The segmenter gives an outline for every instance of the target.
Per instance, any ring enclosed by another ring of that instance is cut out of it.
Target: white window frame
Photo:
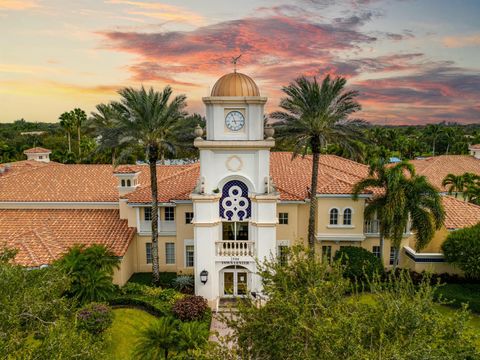
[[[152,208],[150,207],[144,207],[143,210],[143,220],[146,221],[152,221],[153,218],[152,213],[153,215],[152,210]],[[150,215],[150,219],[145,218],[148,216],[146,216],[147,214],[147,210],[149,210]]]
[[[150,242],[146,242],[145,244],[145,248],[146,264],[148,264],[148,265],[153,263],[152,245],[152,243]],[[150,263],[148,260],[148,252],[150,252]]]
[[[330,208],[328,212],[329,218],[328,217],[329,221],[328,222],[329,226],[338,226],[339,224],[340,211],[339,208],[333,207],[334,208]],[[335,210],[337,211],[336,222],[337,223],[333,223],[331,222],[332,218],[332,211]]]
[[[165,245],[165,265],[175,265],[176,263],[176,246],[175,242],[166,242]],[[169,262],[168,253],[167,248],[168,250],[168,245],[173,245],[172,250],[173,248],[173,262]]]
[[[289,213],[287,212],[279,212],[279,224],[282,225],[288,225],[289,223]],[[282,218],[281,214],[282,215],[287,215]],[[282,222],[282,220],[285,221],[287,222]]]
[[[189,240],[184,240],[184,267],[187,268],[193,268],[195,265],[195,253],[194,240],[188,239]],[[193,264],[192,266],[188,266],[187,263],[187,246],[193,246]]]
[[[185,212],[185,224],[192,224],[192,223],[194,216],[194,212],[192,211],[189,211]],[[187,214],[191,214],[191,218],[189,222],[187,222]]]
[[[166,206],[168,207],[164,207],[164,220],[167,221],[175,221],[175,207],[171,206]],[[170,213],[171,210],[172,219],[167,219],[167,208]]]
[[[372,248],[372,253],[378,258],[380,258],[381,252],[380,246],[378,245],[373,245]],[[377,250],[374,248],[378,248],[378,252],[374,250]]]

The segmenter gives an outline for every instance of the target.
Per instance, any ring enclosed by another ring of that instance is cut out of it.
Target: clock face
[[[245,119],[243,114],[239,111],[231,111],[226,115],[225,122],[227,128],[232,131],[238,131],[242,129],[244,127],[245,123]]]

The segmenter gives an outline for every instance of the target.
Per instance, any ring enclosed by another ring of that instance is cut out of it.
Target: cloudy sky
[[[384,124],[426,123],[444,121],[454,121],[464,123],[480,122],[480,0],[248,0],[233,1],[219,0],[151,1],[143,0],[0,0],[0,122],[8,122],[21,118],[33,121],[57,121],[59,114],[78,106],[89,112],[100,102],[107,102],[116,98],[116,90],[124,86],[152,86],[159,89],[169,83],[177,93],[185,93],[188,97],[189,111],[203,113],[202,96],[206,96],[217,78],[232,70],[231,57],[243,53],[238,70],[251,76],[258,84],[262,94],[269,97],[268,110],[274,110],[282,94],[280,88],[302,74],[321,77],[328,73],[345,76],[349,79],[349,86],[359,90],[363,110],[359,116],[369,121]]]

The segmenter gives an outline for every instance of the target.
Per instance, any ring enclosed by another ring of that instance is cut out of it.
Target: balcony
[[[220,241],[215,243],[216,247],[216,256],[232,257],[243,257],[248,256],[253,257],[255,254],[255,247],[253,241],[242,241],[238,240],[236,241]]]
[[[364,234],[372,236],[379,236],[379,220],[366,220],[364,223]],[[411,234],[410,223],[409,221],[404,231],[404,236],[407,236]]]
[[[158,232],[160,235],[169,234],[175,234],[176,232],[176,222],[174,221],[167,221],[161,220],[163,221],[159,221]],[[140,233],[151,233],[151,221],[146,221],[142,220],[144,221],[140,221],[140,225],[139,230]]]

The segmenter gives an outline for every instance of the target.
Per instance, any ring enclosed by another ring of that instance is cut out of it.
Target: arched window
[[[124,187],[125,187],[125,181],[123,178],[121,181],[121,186]]]
[[[338,209],[334,208],[330,210],[330,225],[338,225],[338,216],[339,212]]]
[[[343,213],[343,225],[351,225],[352,223],[352,210],[350,208],[346,208]]]
[[[131,181],[129,178],[127,181],[127,186],[130,187],[131,185]]]

